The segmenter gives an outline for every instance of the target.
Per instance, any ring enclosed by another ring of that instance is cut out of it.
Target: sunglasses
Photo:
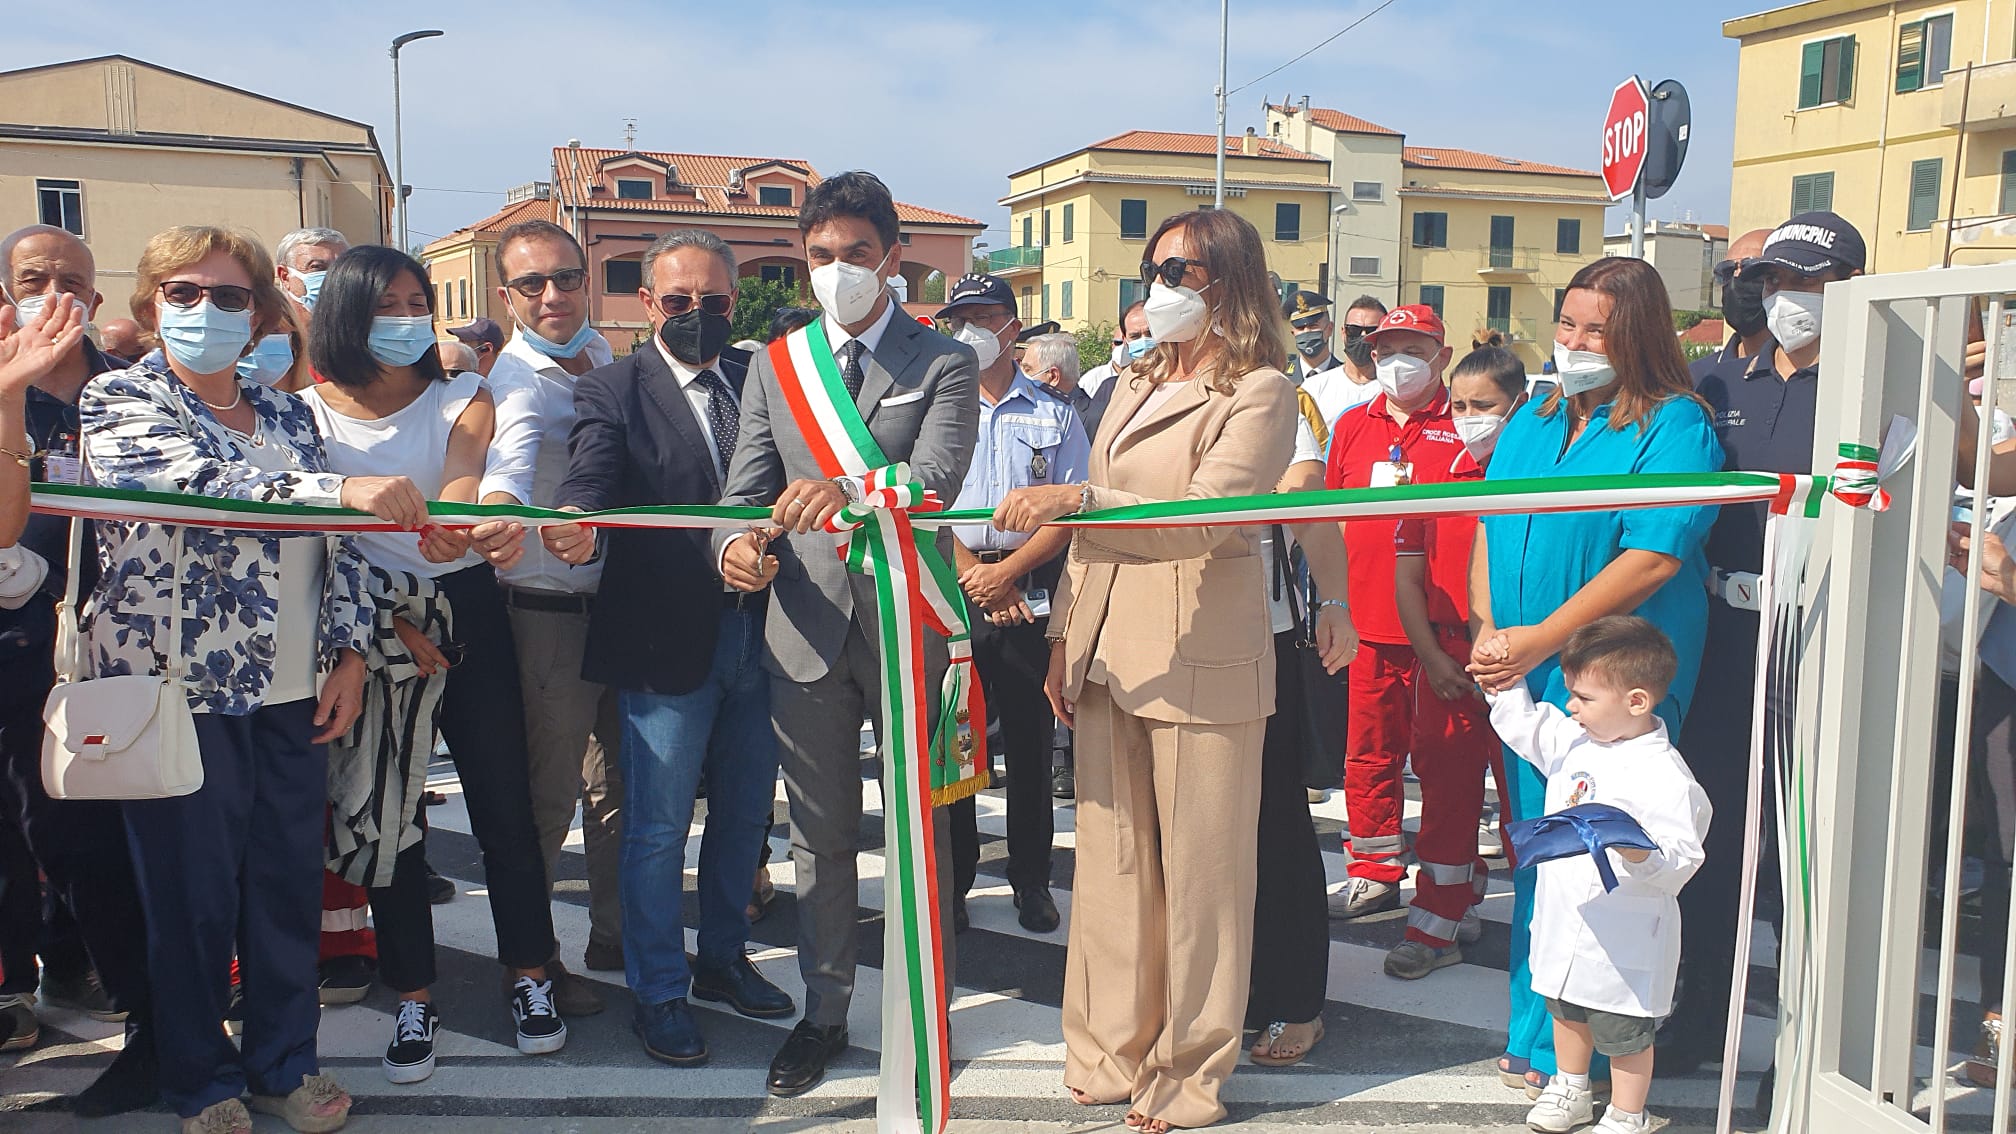
[[[1169,257],[1158,265],[1148,260],[1141,261],[1140,277],[1142,284],[1149,284],[1158,277],[1167,286],[1172,288],[1180,286],[1189,269],[1193,266],[1203,271],[1207,267],[1203,261],[1181,257]]]
[[[251,306],[253,293],[249,288],[233,285],[220,285],[206,286],[187,281],[169,281],[158,285],[157,291],[165,303],[177,308],[186,309],[196,307],[207,295],[216,309],[227,312],[241,312]]]
[[[1377,330],[1377,325],[1361,325],[1348,323],[1344,325],[1347,342],[1355,342],[1364,336]]]
[[[1717,264],[1712,271],[1713,278],[1718,284],[1726,285],[1732,282],[1741,270],[1748,260],[1725,259]]]
[[[663,313],[673,317],[681,316],[693,309],[696,304],[696,297],[686,294],[658,296],[657,303]],[[697,297],[697,304],[703,313],[715,316],[727,316],[732,305],[731,296],[725,293],[711,293]]]
[[[526,298],[536,298],[543,294],[549,282],[563,292],[573,292],[579,290],[585,282],[587,274],[585,269],[575,268],[544,275],[535,273],[518,277],[506,282],[506,286]]]

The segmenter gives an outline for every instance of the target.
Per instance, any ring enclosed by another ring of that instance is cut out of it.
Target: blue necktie
[[[712,368],[700,372],[694,380],[705,389],[708,395],[707,410],[708,423],[723,472],[728,468],[735,447],[739,425],[739,408],[724,379]]]

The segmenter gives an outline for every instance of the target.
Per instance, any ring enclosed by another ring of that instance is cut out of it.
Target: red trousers
[[[1402,822],[1405,804],[1403,769],[1409,756],[1422,790],[1422,820],[1414,847],[1419,864],[1406,937],[1439,947],[1451,944],[1462,916],[1484,896],[1489,869],[1477,853],[1477,836],[1487,770],[1502,778],[1501,746],[1489,723],[1487,705],[1477,696],[1446,702],[1436,695],[1422,671],[1415,652],[1409,645],[1365,642],[1349,669],[1351,686],[1345,777],[1351,876],[1398,884],[1405,876]],[[1442,646],[1451,657],[1467,665],[1472,650],[1466,630],[1437,627]]]
[[[365,888],[346,881],[334,874],[325,871],[323,878],[323,930],[320,936],[318,961],[325,962],[337,957],[357,955],[377,960],[377,953],[374,931],[365,924],[369,893]]]

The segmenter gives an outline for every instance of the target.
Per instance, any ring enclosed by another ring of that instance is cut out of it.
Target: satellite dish
[[[1642,176],[1645,195],[1648,200],[1662,197],[1671,189],[1681,170],[1688,147],[1691,115],[1690,101],[1685,88],[1676,79],[1659,82],[1649,93],[1649,126],[1648,149]]]

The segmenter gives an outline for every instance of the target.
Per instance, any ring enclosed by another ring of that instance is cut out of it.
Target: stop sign
[[[1649,129],[1648,96],[1640,79],[1634,75],[1617,86],[1611,98],[1604,123],[1602,159],[1602,175],[1611,198],[1616,201],[1631,196],[1637,187],[1645,165]]]

